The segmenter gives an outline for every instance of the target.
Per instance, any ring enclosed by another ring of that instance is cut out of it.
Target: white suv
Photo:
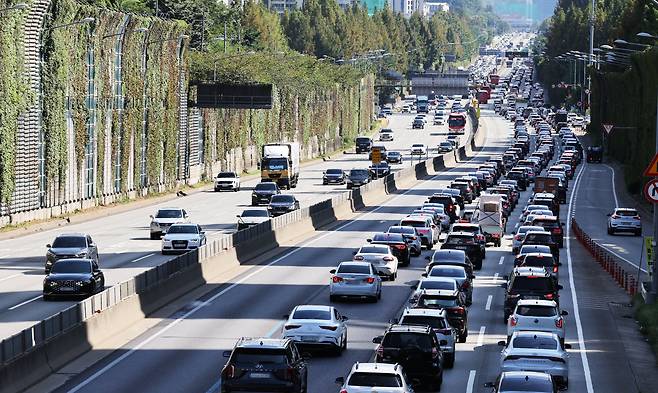
[[[216,177],[214,183],[214,191],[220,191],[225,189],[232,190],[236,192],[240,190],[240,176],[233,172],[220,172]]]
[[[341,392],[350,393],[370,393],[377,391],[395,393],[413,393],[414,391],[410,384],[400,365],[396,364],[376,363],[357,363],[353,366],[346,380],[342,377],[336,378],[336,383],[341,386]]]
[[[542,300],[527,299],[523,300],[519,300],[514,311],[509,318],[507,324],[507,334],[508,338],[512,336],[515,331],[538,331],[555,333],[559,337],[561,342],[564,342],[565,336],[565,322],[563,316],[568,315],[567,311],[561,311],[555,302],[550,300]]]

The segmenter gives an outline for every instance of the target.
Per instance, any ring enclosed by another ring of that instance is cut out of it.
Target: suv
[[[155,216],[151,215],[150,232],[150,240],[160,239],[162,235],[166,234],[171,225],[179,223],[189,222],[189,218],[188,214],[184,209],[178,208],[161,208],[156,212]]]
[[[558,243],[554,241],[553,236],[550,232],[542,231],[543,232],[535,231],[527,231],[525,237],[520,246],[521,247],[528,245],[544,245],[549,247],[553,256],[555,260],[559,263],[560,259],[560,255]]]
[[[409,266],[411,257],[410,248],[403,235],[398,233],[376,233],[372,239],[368,239],[368,242],[372,244],[381,244],[389,246],[393,255],[397,257],[398,261],[401,266]]]
[[[507,283],[502,284],[502,287],[506,289],[504,304],[504,322],[507,323],[510,315],[520,299],[542,299],[555,301],[559,306],[559,291],[563,287],[557,284],[553,277],[544,268],[530,267],[519,267],[514,269]]]
[[[427,326],[431,327],[440,343],[443,354],[443,366],[449,368],[454,367],[455,357],[455,349],[457,338],[456,331],[450,325],[447,319],[447,315],[445,310],[427,309],[418,309],[405,309],[403,312],[398,324],[402,325],[421,326]]]
[[[464,294],[458,290],[424,290],[416,300],[410,300],[414,308],[433,309],[445,309],[449,323],[458,332],[458,339],[460,343],[465,343],[469,332],[467,327],[468,311]]]
[[[257,184],[252,192],[251,201],[252,206],[257,206],[263,204],[269,205],[273,195],[282,194],[276,182],[262,182]]]
[[[551,233],[554,241],[558,244],[559,248],[563,248],[564,238],[564,233],[562,229],[563,225],[556,216],[546,216],[542,215],[534,218],[532,222],[532,226],[538,226],[544,228],[544,230]]]
[[[562,344],[564,344],[565,336],[565,325],[563,316],[568,315],[567,311],[561,311],[554,301],[546,300],[519,300],[514,311],[508,320],[507,327],[507,332],[508,342],[515,331],[542,331],[554,333],[558,336]]]
[[[355,393],[379,391],[379,389],[383,389],[382,391],[393,393],[414,393],[411,384],[401,366],[397,364],[373,363],[361,363],[357,362],[352,368],[347,378],[340,377],[335,380],[337,384],[341,386],[340,392],[349,393]]]
[[[99,261],[98,249],[90,235],[79,233],[59,234],[55,239],[52,244],[45,245],[48,249],[46,253],[45,270],[45,274],[49,274],[53,264],[60,259],[70,259],[75,258],[86,259],[90,259],[97,265]]]
[[[642,224],[638,210],[631,208],[616,208],[613,213],[609,214],[607,229],[607,233],[611,235],[615,234],[617,232],[622,232],[624,231],[631,232],[636,236],[640,236],[642,233]]]
[[[356,149],[356,154],[370,152],[372,145],[372,139],[369,137],[362,136],[358,136],[355,141]]]
[[[601,163],[602,161],[603,152],[603,148],[599,146],[591,146],[587,148],[586,162],[591,163],[595,163],[593,162]]]
[[[300,356],[294,342],[289,339],[249,338],[241,338],[232,351],[224,351],[224,357],[229,358],[221,372],[221,379],[220,392],[228,392],[245,390],[259,392],[267,392],[280,391],[302,393],[308,390],[307,379],[308,372],[305,357]]]
[[[427,203],[441,203],[444,207],[444,211],[448,214],[450,218],[450,222],[453,223],[457,220],[458,216],[457,208],[457,204],[455,200],[451,195],[445,194],[434,194],[428,199]]]
[[[484,258],[484,254],[481,243],[476,234],[469,232],[453,232],[449,233],[440,249],[450,249],[461,250],[465,252],[477,270],[481,269]]]
[[[460,222],[453,225],[451,229],[452,232],[466,232],[473,233],[481,246],[482,257],[485,258],[486,256],[486,238],[484,233],[480,225],[475,223],[468,223]],[[467,212],[464,212],[465,215]]]
[[[441,344],[431,327],[426,326],[392,325],[386,331],[383,336],[375,337],[372,343],[379,344],[376,350],[376,363],[387,363],[400,364],[411,379],[427,385],[433,390],[439,390],[443,380],[443,360]]]
[[[225,189],[232,190],[236,192],[240,190],[240,176],[233,172],[221,172],[215,177],[214,188],[215,192]]]

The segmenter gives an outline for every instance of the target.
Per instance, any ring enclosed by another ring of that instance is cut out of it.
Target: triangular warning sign
[[[613,124],[602,124],[603,128],[607,135],[609,135],[612,130],[614,126]]]
[[[653,158],[651,162],[644,172],[644,176],[651,177],[653,177],[658,176],[658,154],[656,154]]]

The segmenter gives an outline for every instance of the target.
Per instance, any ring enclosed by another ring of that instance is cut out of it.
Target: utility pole
[[[224,27],[223,44],[223,48],[225,55],[227,52],[227,22],[228,21],[224,20]]]

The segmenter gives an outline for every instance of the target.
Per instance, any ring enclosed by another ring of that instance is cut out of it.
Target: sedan
[[[630,232],[637,236],[641,236],[642,232],[642,225],[640,216],[636,209],[628,208],[616,208],[613,213],[609,214],[607,230],[608,234],[613,235],[619,232]]]
[[[401,153],[397,151],[389,151],[386,156],[386,161],[390,164],[401,164],[403,161],[403,157]]]
[[[347,348],[347,327],[345,323],[348,318],[341,315],[333,306],[315,305],[301,305],[295,307],[292,311],[283,327],[283,337],[292,340],[299,347],[327,348],[339,355]]]
[[[327,169],[323,174],[323,185],[334,184],[345,184],[346,180],[346,176],[345,172],[341,169]]]
[[[466,304],[471,306],[472,302],[473,294],[472,276],[467,273],[465,268],[460,266],[440,265],[435,265],[430,269],[429,273],[425,273],[421,274],[428,279],[449,279],[455,281],[456,285],[454,289],[458,290],[464,294]],[[429,289],[445,289],[443,288],[426,288]]]
[[[176,252],[183,253],[198,248],[206,243],[206,237],[204,232],[199,225],[191,223],[183,223],[172,225],[166,235],[163,237],[161,249],[163,255]]]
[[[372,264],[368,262],[349,261],[340,263],[336,269],[333,269],[329,272],[333,275],[330,282],[330,301],[335,301],[341,297],[349,297],[368,298],[375,302],[381,298],[382,284],[381,278]]]
[[[388,229],[387,233],[398,233],[402,235],[410,250],[411,256],[417,256],[421,255],[422,249],[422,245],[419,237],[416,232],[415,228],[406,226],[392,226]]]
[[[87,296],[92,295],[103,290],[105,285],[104,275],[94,260],[90,259],[61,259],[54,263],[49,273],[46,277],[43,283],[43,299],[46,301],[58,296]]]
[[[398,260],[392,253],[388,245],[373,245],[369,244],[361,247],[359,250],[355,252],[354,259],[356,261],[365,261],[373,264],[378,274],[388,277],[391,280],[395,280],[397,276],[398,264]]]
[[[492,392],[497,393],[514,393],[523,392],[546,393],[558,393],[551,376],[545,372],[527,371],[509,371],[501,373],[495,382],[489,382],[485,383],[484,387],[492,388]]]
[[[438,148],[438,152],[441,153],[445,153],[454,150],[454,145],[450,142],[444,141],[446,142],[443,142],[439,143]]]
[[[412,155],[426,155],[427,153],[427,149],[425,145],[423,144],[413,144],[410,149]]]
[[[276,216],[284,214],[291,212],[300,208],[300,204],[294,195],[288,194],[278,194],[272,196],[271,200],[268,206],[268,210],[272,216]]]
[[[536,226],[527,225],[523,225],[518,227],[516,232],[512,240],[512,253],[515,254],[518,252],[527,232],[532,231],[542,231],[543,229],[542,227]]]

